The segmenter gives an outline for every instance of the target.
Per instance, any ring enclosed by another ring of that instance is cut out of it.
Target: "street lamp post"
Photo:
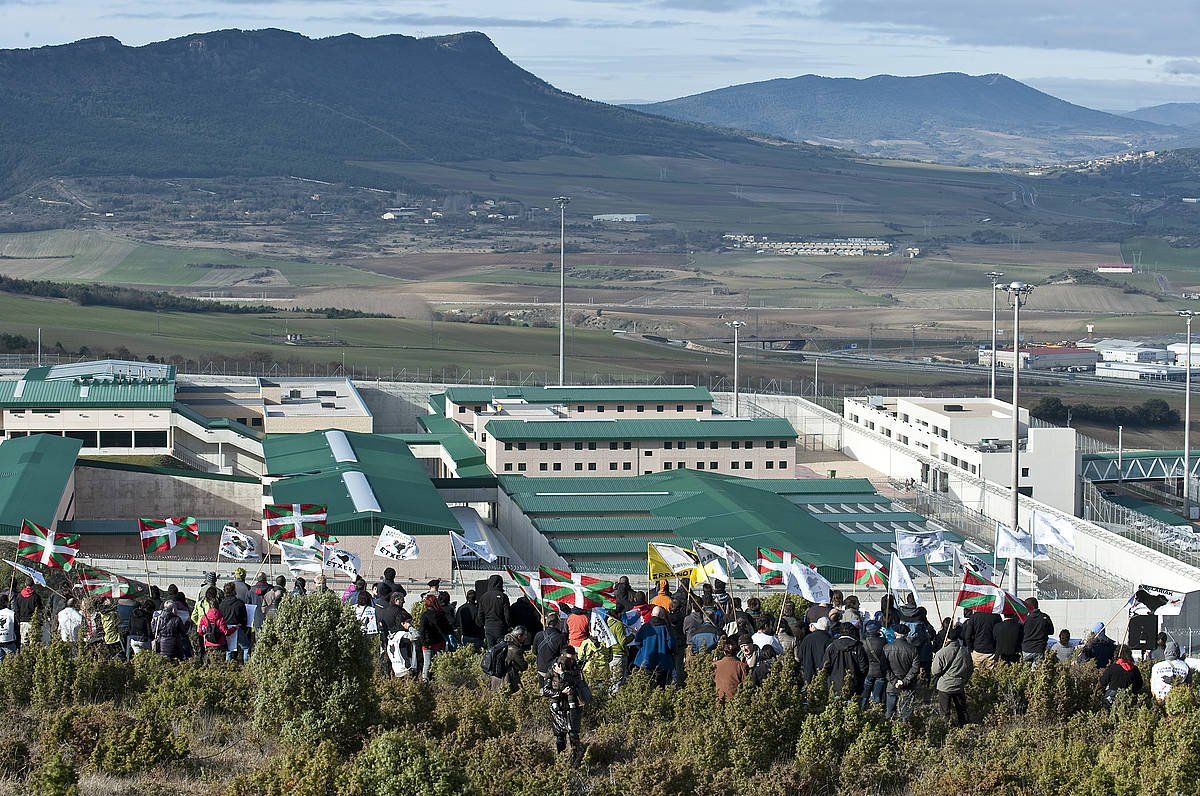
[[[1019,438],[1019,372],[1021,368],[1019,325],[1020,309],[1027,301],[1034,286],[1015,281],[1001,289],[1006,291],[1014,313],[1013,320],[1013,346],[1014,354],[1012,388],[1011,512],[1010,518],[1012,533],[1016,535],[1019,529],[1019,491],[1020,471]],[[1018,594],[1018,559],[1010,558],[1009,562],[1011,587],[1013,594]],[[1031,564],[1033,552],[1032,527],[1030,530]]]
[[[735,418],[740,417],[740,394],[739,387],[740,383],[739,370],[739,330],[746,324],[742,321],[732,321],[725,324],[734,330],[734,352],[733,393],[733,412]]]
[[[559,386],[565,386],[565,208],[570,201],[570,196],[557,196],[553,201],[559,206],[560,212],[560,312],[559,335],[559,376],[558,380]]]
[[[1187,336],[1186,345],[1184,429],[1184,462],[1183,485],[1183,502],[1184,516],[1190,523],[1190,489],[1191,467],[1190,444],[1190,429],[1191,411],[1190,407],[1192,360],[1192,320],[1197,312],[1189,310],[1181,310],[1178,314],[1185,319]]]
[[[991,279],[992,289],[991,341],[990,394],[990,398],[994,400],[996,396],[997,352],[997,303],[999,284],[998,280],[1004,274],[996,271],[991,271],[984,275]]]

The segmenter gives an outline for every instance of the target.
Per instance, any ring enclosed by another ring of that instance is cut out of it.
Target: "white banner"
[[[591,609],[590,620],[590,632],[591,636],[597,643],[607,647],[611,647],[616,645],[617,641],[607,624],[607,613],[605,609],[601,607]]]
[[[940,553],[944,544],[944,536],[941,530],[908,531],[897,527],[896,532],[896,547],[900,558],[921,558],[928,555],[935,555]]]
[[[357,577],[361,567],[361,562],[359,556],[349,551],[330,545],[322,547],[322,563],[323,569],[345,573],[353,579]]]
[[[730,579],[729,567],[726,561],[726,554],[727,546],[694,541],[694,550],[699,560],[693,572],[693,585],[714,580],[720,580],[729,583]]]
[[[30,578],[38,585],[46,587],[47,583],[44,576],[39,572],[14,561],[6,561],[13,569],[24,574]]]
[[[736,550],[726,543],[725,548],[725,557],[729,564],[729,568],[732,574],[733,569],[740,569],[744,577],[754,583],[761,583],[761,576],[756,566],[743,556]]]
[[[785,586],[788,593],[799,594],[811,603],[830,603],[832,584],[814,569],[801,562],[793,561],[784,571]]]
[[[893,552],[891,556],[889,570],[890,574],[889,589],[892,594],[900,604],[905,604],[905,599],[911,592],[915,605],[921,605],[921,600],[909,573],[899,554]]]
[[[1020,529],[1015,533],[1007,526],[1001,523],[997,523],[995,554],[997,558],[1040,560],[1048,559],[1047,547],[1043,544],[1034,544],[1030,534]]]
[[[379,633],[375,609],[374,606],[369,605],[367,606],[355,606],[355,612],[365,634],[371,635]]]
[[[419,557],[419,548],[415,538],[391,526],[385,525],[380,534],[374,552],[376,556],[399,561],[412,560]]]
[[[294,573],[306,572],[318,574],[323,570],[323,559],[321,550],[284,542],[279,545],[282,562]]]
[[[219,556],[226,558],[241,561],[256,559],[259,555],[256,540],[238,529],[231,525],[225,525],[222,531],[219,547]]]
[[[454,531],[449,532],[454,556],[460,560],[464,559],[471,560],[478,558],[489,563],[495,563],[499,557],[491,549],[487,541],[483,539],[477,541],[470,541]]]
[[[1154,609],[1153,613],[1162,616],[1175,616],[1181,614],[1185,593],[1142,584],[1134,596],[1134,601],[1148,606],[1146,601],[1151,601],[1151,604],[1159,602],[1157,598],[1167,601]]]
[[[1073,523],[1068,519],[1037,510],[1032,513],[1031,527],[1035,544],[1054,546],[1071,552],[1075,551],[1075,531]]]

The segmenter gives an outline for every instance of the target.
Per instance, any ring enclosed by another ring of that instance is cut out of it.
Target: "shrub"
[[[337,791],[340,796],[358,796],[366,794],[378,794],[382,796],[395,793],[416,794],[431,796],[457,796],[470,792],[469,784],[461,766],[447,760],[439,748],[432,744],[422,736],[405,732],[388,732],[373,739],[347,766],[338,782]]]
[[[251,664],[257,691],[254,702],[256,721],[260,729],[294,743],[310,744],[327,740],[347,749],[357,744],[374,715],[375,697],[373,680],[374,654],[351,608],[342,604],[333,593],[286,600],[263,627]]]
[[[188,754],[188,735],[173,732],[171,726],[165,720],[147,721],[138,720],[126,725],[119,724],[107,727],[98,739],[91,756],[91,763],[99,771],[116,775],[128,775],[163,764],[182,759]]]
[[[344,762],[334,744],[330,742],[325,742],[315,747],[296,745],[268,759],[263,767],[254,772],[233,778],[224,790],[225,796],[242,796],[247,793],[253,793],[259,796],[334,796],[336,781]]]
[[[52,711],[72,703],[74,699],[76,672],[76,664],[73,654],[75,650],[69,645],[58,641],[46,648],[39,647],[25,650],[20,654],[32,656],[33,662],[33,681],[30,696],[30,702],[34,711],[38,713]]]
[[[54,752],[45,757],[39,766],[29,778],[28,784],[30,796],[78,796],[79,792],[77,772],[60,753]]]

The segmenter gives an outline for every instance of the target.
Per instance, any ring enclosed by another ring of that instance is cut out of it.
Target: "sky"
[[[317,37],[341,34],[431,36],[476,29],[489,35],[501,50],[521,66],[565,90],[598,100],[621,102],[662,100],[734,84],[810,73],[859,78],[882,73],[904,75],[959,71],[975,74],[1004,73],[1065,99],[1100,109],[1121,111],[1171,101],[1200,101],[1200,0],[957,0],[523,0],[507,3],[479,0],[190,0],[186,3],[139,0],[0,0],[0,48],[21,48],[65,43],[94,36],[112,36],[131,46],[221,28],[282,28]]]

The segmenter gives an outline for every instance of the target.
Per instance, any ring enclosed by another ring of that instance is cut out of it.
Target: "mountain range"
[[[1180,129],[1158,119],[1110,114],[1069,103],[1001,74],[974,76],[961,73],[944,73],[912,77],[881,75],[864,79],[823,77],[811,75],[732,86],[672,100],[632,107],[671,118],[852,149],[866,154],[964,164],[1043,163],[1082,159],[1137,148],[1188,145],[1200,138],[1196,131]]]
[[[1127,117],[1163,125],[1171,125],[1187,127],[1200,127],[1200,103],[1190,102],[1172,102],[1139,109],[1123,114]]]
[[[365,39],[351,34],[317,40],[281,30],[222,30],[131,48],[112,38],[89,39],[62,46],[0,51],[0,186],[14,187],[48,175],[136,174],[143,176],[187,176],[284,174],[347,179],[358,161],[523,159],[553,154],[692,154],[745,137],[596,102],[563,92],[512,63],[480,32],[419,39],[395,34]]]

